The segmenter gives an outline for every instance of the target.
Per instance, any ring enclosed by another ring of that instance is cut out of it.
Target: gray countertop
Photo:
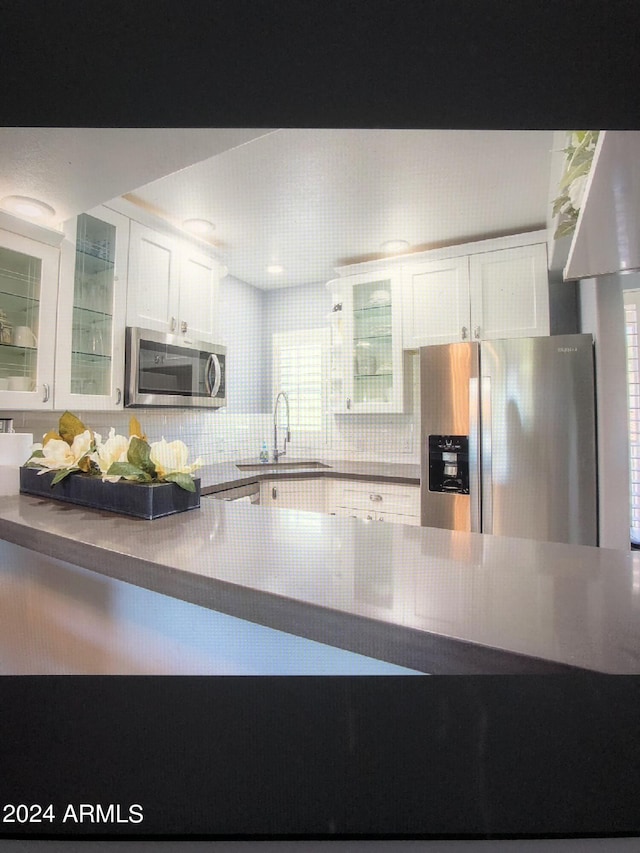
[[[316,477],[346,478],[367,481],[413,484],[420,485],[420,465],[405,463],[357,462],[345,460],[327,460],[323,463],[326,467],[303,467],[304,460],[298,460],[287,456],[281,463],[260,463],[256,460],[244,460],[241,464],[255,464],[255,470],[241,470],[232,462],[205,466],[197,472],[201,479],[201,491],[203,495],[276,477],[290,479]],[[291,468],[292,463],[301,467]]]
[[[611,673],[640,674],[640,554],[392,524],[375,524],[362,520],[204,499],[198,510],[148,522],[25,496],[0,498],[0,536],[6,540],[111,577],[263,625],[426,672],[446,674],[567,671],[569,666]],[[255,481],[255,474],[224,465],[202,471],[205,489]],[[383,479],[381,467],[337,463],[333,475]],[[412,482],[411,471],[394,471],[400,481]]]

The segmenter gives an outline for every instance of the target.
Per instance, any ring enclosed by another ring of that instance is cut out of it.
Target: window
[[[638,339],[640,315],[640,290],[629,290],[624,292],[627,354],[628,396],[629,424],[630,462],[630,476],[631,540],[633,545],[640,545],[640,365],[638,349]]]
[[[273,334],[273,362],[274,398],[280,390],[287,392],[290,406],[290,419],[291,431],[311,437],[311,433],[321,434],[325,438],[325,421],[327,409],[326,392],[326,378],[329,338],[329,329],[315,329]]]

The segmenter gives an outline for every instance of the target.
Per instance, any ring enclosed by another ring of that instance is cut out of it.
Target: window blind
[[[322,432],[324,428],[324,421],[326,409],[325,393],[326,383],[326,367],[328,347],[328,329],[313,329],[312,330],[278,333],[273,335],[273,357],[274,397],[281,389],[287,393],[289,401],[291,430],[300,433]]]

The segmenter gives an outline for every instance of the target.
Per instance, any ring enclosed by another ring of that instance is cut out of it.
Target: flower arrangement
[[[107,439],[103,441],[101,435],[86,427],[79,418],[67,410],[59,419],[58,430],[48,432],[41,443],[35,445],[25,467],[40,468],[39,474],[57,471],[51,482],[51,487],[73,473],[78,472],[101,478],[103,482],[117,483],[121,479],[142,483],[161,482],[170,482],[189,492],[195,492],[193,472],[204,464],[200,459],[188,464],[189,449],[180,441],[167,442],[163,437],[160,442],[149,443],[137,419],[132,417],[129,424],[129,437],[117,435],[112,427]]]
[[[564,172],[558,188],[559,194],[553,204],[553,216],[560,215],[560,220],[554,236],[557,239],[571,234],[575,229],[589,172],[592,162],[598,137],[600,131],[576,131],[568,134],[568,145],[564,150],[566,157]]]

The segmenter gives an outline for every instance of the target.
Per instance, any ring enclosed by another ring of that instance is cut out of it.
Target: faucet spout
[[[280,391],[276,398],[274,408],[274,441],[273,458],[276,463],[280,457],[286,454],[286,444],[291,441],[290,424],[290,409],[288,397],[285,391]],[[286,432],[282,450],[278,450],[278,411],[281,398],[284,399],[286,407]]]

